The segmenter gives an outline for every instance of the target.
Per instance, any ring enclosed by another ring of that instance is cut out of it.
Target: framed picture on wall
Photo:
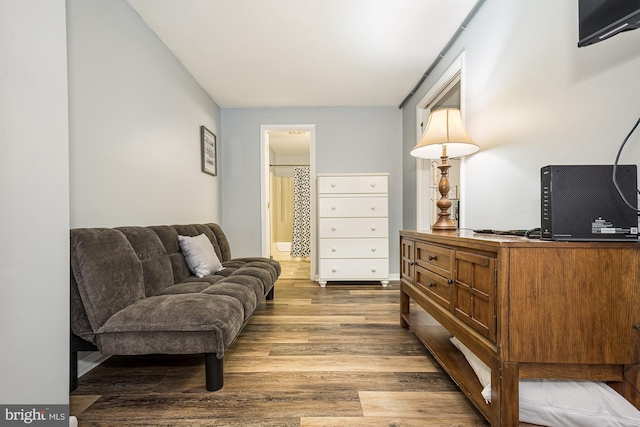
[[[216,135],[204,126],[201,126],[201,158],[202,172],[215,176],[217,176],[216,145]]]

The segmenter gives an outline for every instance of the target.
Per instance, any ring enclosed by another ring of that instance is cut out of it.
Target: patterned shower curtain
[[[296,257],[310,257],[311,249],[310,241],[311,239],[311,209],[310,167],[294,167],[294,208],[293,231],[291,250],[291,256]]]

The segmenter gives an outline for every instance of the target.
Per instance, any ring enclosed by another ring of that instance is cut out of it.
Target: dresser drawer
[[[320,258],[388,258],[388,238],[372,238],[370,239],[320,239]]]
[[[324,238],[328,237],[332,238],[351,237],[388,237],[388,218],[368,217],[370,218],[319,218],[319,237]]]
[[[388,204],[387,197],[319,197],[319,217],[349,217],[353,218],[360,217],[388,217]]]
[[[417,241],[415,248],[415,261],[417,265],[447,278],[451,278],[451,273],[453,266],[455,251],[440,246],[418,242]]]
[[[418,266],[415,269],[415,285],[426,295],[440,305],[450,311],[451,309],[452,280],[441,276],[431,271]]]
[[[344,279],[361,280],[375,280],[388,278],[388,259],[320,259],[320,275],[322,280],[340,280]]]
[[[387,193],[387,176],[322,176],[318,178],[318,193],[342,194],[357,193]]]

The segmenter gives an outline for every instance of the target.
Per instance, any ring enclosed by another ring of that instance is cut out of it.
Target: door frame
[[[464,123],[465,99],[465,82],[464,78],[465,58],[465,52],[462,52],[442,75],[421,100],[416,105],[416,145],[421,137],[423,132],[420,124],[424,122],[426,124],[430,110],[428,107],[443,95],[444,90],[455,81],[459,79],[460,83],[460,109]],[[416,158],[416,230],[429,230],[433,222],[431,216],[431,205],[430,201],[431,197],[431,164],[432,160],[426,159]],[[463,178],[463,173],[461,167],[461,183]],[[466,216],[461,214],[463,221]],[[463,190],[461,184],[461,199]],[[458,226],[462,227],[463,223]]]
[[[308,131],[310,140],[309,154],[311,197],[311,239],[310,276],[311,280],[316,280],[316,262],[315,258],[316,252],[316,147],[316,124],[294,124],[290,125],[260,125],[260,166],[261,188],[261,239],[262,257],[270,257],[271,232],[270,227],[271,216],[270,201],[269,132],[286,131]]]

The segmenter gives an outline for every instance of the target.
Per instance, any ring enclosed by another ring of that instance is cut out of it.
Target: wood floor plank
[[[407,344],[388,343],[388,344],[378,342],[366,343],[342,342],[329,342],[325,343],[303,343],[281,344],[272,344],[269,356],[303,356],[326,355],[340,355],[344,356],[363,355],[375,355],[384,354],[390,356],[425,356],[426,350],[422,344],[414,342]]]
[[[434,418],[384,417],[318,417],[314,418],[310,417],[303,417],[300,421],[300,427],[485,427],[489,425],[482,420],[472,419],[468,417]]]
[[[353,356],[340,358],[332,356],[308,356],[304,357],[292,356],[246,357],[234,354],[225,358],[225,372],[309,372],[328,371],[381,372],[432,372],[438,370],[426,356]]]
[[[236,339],[236,343],[240,342],[241,343],[307,343],[309,340],[309,332],[249,332],[245,331]]]
[[[476,410],[472,405],[461,393],[453,392],[380,392],[363,391],[359,393],[364,417],[380,417],[389,416],[415,418],[419,417],[440,418],[461,417],[469,414],[470,410]]]
[[[265,315],[254,315],[250,321],[253,324],[268,324],[291,323],[365,323],[366,321],[365,316],[321,316],[323,315],[315,316],[301,316],[271,315],[273,316]]]

